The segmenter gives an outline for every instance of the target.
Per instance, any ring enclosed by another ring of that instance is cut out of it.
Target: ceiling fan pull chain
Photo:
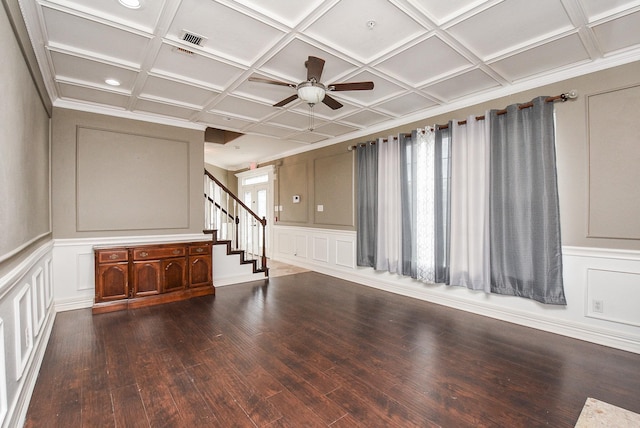
[[[314,129],[314,116],[313,105],[311,104],[309,104],[309,131],[313,131]]]

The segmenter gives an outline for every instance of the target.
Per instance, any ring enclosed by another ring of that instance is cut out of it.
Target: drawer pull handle
[[[114,260],[118,258],[118,255],[116,254],[111,254],[109,257],[109,259]]]
[[[144,251],[142,251],[141,253],[140,251],[140,256],[142,257],[146,257],[148,256],[148,252]]]
[[[198,248],[197,247],[196,252],[201,253],[205,250],[202,248]]]
[[[173,254],[176,255],[180,254],[182,252],[178,249],[174,249],[176,250],[173,250]]]

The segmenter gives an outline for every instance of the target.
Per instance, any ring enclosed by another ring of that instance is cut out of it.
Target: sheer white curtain
[[[378,203],[377,207],[378,213],[377,233],[376,270],[382,270],[402,274],[401,258],[402,236],[400,175],[400,149],[397,140],[390,136],[385,143],[382,138],[378,140]]]
[[[469,116],[464,124],[460,125],[457,121],[452,123],[451,150],[451,230],[450,253],[450,285],[466,286],[471,289],[490,292],[489,235],[489,144],[488,126],[486,120],[476,120],[474,116]]]
[[[416,164],[417,168],[416,199],[416,251],[417,279],[431,283],[435,283],[435,270],[434,205],[435,184],[434,179],[434,159],[435,137],[434,130],[428,127],[423,130],[418,130],[416,137]]]

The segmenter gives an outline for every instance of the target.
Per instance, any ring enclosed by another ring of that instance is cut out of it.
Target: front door
[[[236,174],[238,178],[238,196],[245,205],[258,215],[260,219],[267,218],[267,224],[264,238],[261,225],[256,219],[251,216],[243,216],[246,218],[240,218],[239,230],[241,239],[240,248],[257,256],[262,256],[262,245],[264,240],[264,247],[267,258],[271,256],[270,246],[272,241],[274,200],[273,201],[275,171],[273,166],[270,165]]]
[[[243,200],[244,204],[257,214],[260,219],[267,217],[267,208],[268,184],[266,183],[243,185]],[[245,228],[244,232],[245,236],[246,251],[256,256],[261,256],[261,250],[263,243],[263,238],[262,229],[259,222],[251,216],[244,220]],[[265,251],[269,252],[267,247]]]

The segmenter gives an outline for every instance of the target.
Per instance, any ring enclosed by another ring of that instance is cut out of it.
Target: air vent
[[[201,36],[185,30],[184,31],[183,29],[182,40],[197,46],[202,46],[206,40],[205,36]]]
[[[179,47],[174,47],[173,51],[178,52],[187,55],[192,56],[196,54],[192,51]]]

